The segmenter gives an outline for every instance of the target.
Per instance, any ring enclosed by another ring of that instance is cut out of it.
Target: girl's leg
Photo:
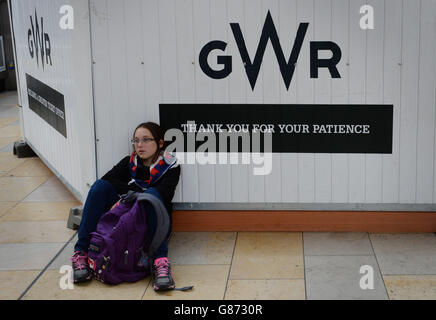
[[[101,216],[109,210],[120,198],[112,184],[104,180],[97,180],[92,186],[89,192],[83,209],[81,223],[78,232],[78,240],[73,250],[87,252],[89,245],[89,234],[96,230],[97,224]]]
[[[175,288],[175,283],[172,274],[170,264],[168,260],[168,239],[171,232],[171,223],[166,237],[159,247],[156,251],[152,259],[153,263],[153,286],[154,290],[159,291],[169,290]],[[149,235],[148,236],[152,238],[156,230],[157,221],[156,216],[153,211],[153,207],[148,203],[146,203],[146,209],[153,214],[147,214],[147,226]],[[149,188],[146,192],[154,195],[162,200],[161,196],[157,190],[153,188]]]

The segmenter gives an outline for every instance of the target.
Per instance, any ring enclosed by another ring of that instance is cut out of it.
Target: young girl
[[[101,216],[115,206],[120,200],[120,195],[126,194],[130,190],[142,192],[150,186],[157,197],[162,200],[171,218],[172,206],[171,202],[180,177],[180,168],[175,157],[163,152],[164,142],[164,134],[161,128],[155,123],[150,122],[140,124],[135,130],[132,142],[134,146],[134,151],[131,155],[124,158],[99,180],[94,183],[89,192],[83,209],[81,222],[78,233],[78,240],[74,248],[75,252],[71,259],[74,272],[74,283],[83,282],[91,279],[91,273],[88,266],[87,256],[90,233],[96,230],[97,224]],[[168,259],[168,236],[155,253],[153,268],[153,286],[156,291],[171,289],[175,287]],[[163,163],[164,160],[171,167],[156,180],[153,175],[155,166]]]

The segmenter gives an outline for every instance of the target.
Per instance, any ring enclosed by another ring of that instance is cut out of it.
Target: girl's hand
[[[110,210],[114,209],[116,207],[120,204],[121,200],[121,199],[116,203],[114,204]]]

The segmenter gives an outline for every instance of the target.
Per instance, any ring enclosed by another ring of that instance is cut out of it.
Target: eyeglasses
[[[132,139],[131,142],[132,144],[139,145],[140,142],[142,142],[146,144],[150,142],[156,140],[152,138],[144,138],[142,139]]]

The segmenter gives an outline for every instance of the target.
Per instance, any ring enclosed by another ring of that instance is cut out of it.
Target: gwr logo
[[[49,35],[46,33],[44,33],[44,20],[41,16],[41,23],[39,26],[37,13],[35,8],[35,26],[31,15],[30,18],[31,28],[28,29],[28,43],[29,51],[31,58],[34,58],[36,52],[36,61],[39,68],[39,55],[40,53],[41,63],[44,70],[44,64],[48,64],[52,65],[51,52],[51,44]]]
[[[288,91],[295,69],[295,68],[308,27],[310,23],[300,23],[296,36],[289,60],[286,62],[275,26],[273,20],[269,11],[267,15],[255,56],[252,62],[246,47],[245,41],[238,23],[230,23],[231,28],[241,56],[251,88],[254,90],[261,65],[268,41],[270,40],[274,50],[286,88]],[[318,78],[318,68],[327,68],[333,78],[341,78],[336,66],[341,61],[341,50],[336,43],[329,41],[310,41],[310,78]],[[217,63],[223,65],[222,70],[215,70],[211,68],[207,61],[207,59],[211,51],[217,49],[223,51],[226,49],[227,43],[219,40],[215,40],[206,44],[202,49],[199,56],[200,67],[206,75],[214,79],[222,79],[227,77],[232,71],[232,56],[217,56]],[[330,50],[333,56],[329,59],[322,59],[318,58],[318,52],[322,50]]]

